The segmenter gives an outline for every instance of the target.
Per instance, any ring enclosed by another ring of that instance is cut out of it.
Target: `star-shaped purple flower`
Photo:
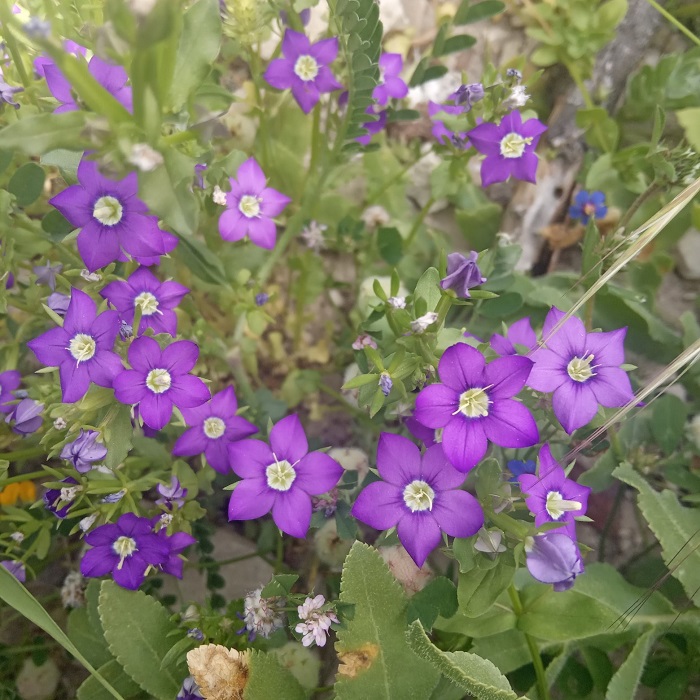
[[[395,53],[384,53],[379,57],[380,82],[374,89],[372,95],[379,105],[386,106],[390,98],[401,99],[405,97],[408,93],[408,85],[399,77],[403,67],[403,60],[401,54]]]
[[[236,179],[230,178],[231,191],[226,194],[226,211],[222,213],[219,219],[219,232],[224,240],[237,241],[247,235],[254,244],[266,249],[273,249],[276,239],[276,225],[273,218],[281,213],[286,206],[291,202],[290,198],[267,186],[266,178],[255,158],[248,158],[238,169]]]
[[[518,478],[522,492],[526,495],[525,501],[527,506],[534,515],[536,525],[540,526],[548,522],[559,522],[565,525],[559,530],[575,540],[575,516],[586,514],[587,502],[591,489],[567,478],[564,469],[553,459],[548,443],[541,447],[539,455],[539,466],[537,474],[521,474]]]
[[[119,280],[111,282],[102,289],[100,293],[119,313],[120,319],[129,325],[133,324],[136,307],[141,309],[141,320],[137,334],[141,334],[148,328],[152,328],[155,334],[165,333],[175,336],[177,332],[177,317],[173,309],[178,306],[185,295],[189,292],[188,288],[174,281],[161,282],[154,274],[144,267],[140,267],[125,281]]]
[[[304,538],[308,530],[312,514],[311,496],[326,493],[336,485],[343,473],[342,467],[333,459],[323,452],[319,451],[309,453],[307,439],[300,421],[297,415],[290,415],[278,422],[270,432],[270,445],[258,440],[241,440],[230,445],[229,454],[232,470],[243,479],[236,486],[231,496],[228,511],[229,520],[248,520],[261,517],[271,510],[274,522],[280,530],[294,537]]]
[[[512,398],[524,387],[533,364],[528,358],[514,356],[498,358],[486,366],[484,357],[479,351],[463,343],[458,343],[446,349],[439,363],[438,369],[441,382],[425,387],[417,397],[414,417],[429,428],[444,428],[442,444],[446,455],[452,465],[462,472],[471,470],[486,454],[489,441],[504,447],[520,448],[537,444],[539,433],[533,416],[525,406]]]
[[[577,576],[583,573],[584,569],[579,549],[575,541],[565,534],[558,531],[554,531],[535,536],[530,546],[526,545],[526,565],[532,576],[540,582],[553,584],[553,589],[558,592],[570,589],[574,585],[574,581]]]
[[[183,532],[177,532],[168,536],[165,528],[161,528],[156,534],[161,540],[166,543],[169,549],[169,555],[167,561],[159,566],[163,572],[180,579],[183,577],[183,560],[180,554],[188,547],[195,543],[196,539],[190,534]],[[153,519],[156,523],[158,518]]]
[[[29,347],[44,365],[58,367],[62,392],[62,402],[67,403],[77,402],[85,395],[91,382],[111,389],[114,377],[123,369],[121,359],[112,350],[120,327],[117,311],[106,311],[98,315],[95,302],[83,291],[72,288],[71,299],[62,327],[54,328],[27,343]]]
[[[13,401],[15,397],[12,392],[19,387],[21,380],[21,374],[16,370],[8,370],[0,373],[0,413],[8,413],[12,411],[14,407],[13,405],[8,405],[8,402]]]
[[[486,123],[479,124],[467,133],[472,145],[481,153],[487,156],[481,164],[481,178],[483,187],[506,180],[511,176],[535,184],[538,159],[535,152],[540,136],[548,128],[534,117],[523,124],[519,111],[513,111],[503,117],[500,124]]]
[[[235,416],[238,408],[236,394],[231,386],[214,395],[207,403],[195,408],[183,409],[183,416],[187,424],[192,426],[180,436],[173,447],[172,453],[176,456],[189,456],[204,453],[208,463],[217,471],[224,474],[229,472],[231,468],[228,448],[232,443],[249,437],[258,431],[257,427],[242,417]]]
[[[131,113],[133,111],[132,102],[132,88],[126,85],[128,78],[126,71],[122,66],[116,65],[103,60],[95,55],[89,60],[88,69],[94,79]],[[42,62],[41,68],[52,95],[62,104],[53,111],[59,113],[79,110],[80,108],[70,83],[53,61]]]
[[[626,328],[608,332],[587,333],[581,320],[572,316],[554,333],[555,327],[566,314],[553,306],[545,319],[542,336],[546,347],[538,349],[530,356],[535,363],[527,384],[536,391],[553,392],[552,402],[554,413],[568,434],[590,422],[597,413],[599,404],[605,407],[620,407],[632,400],[634,396],[628,376],[620,366],[624,361],[624,342]]]
[[[605,194],[601,191],[590,192],[582,190],[575,195],[574,202],[569,209],[569,216],[573,219],[580,220],[584,225],[587,224],[591,217],[598,219],[604,218],[609,210],[605,204]]]
[[[103,460],[107,454],[107,449],[103,444],[96,442],[101,433],[91,430],[86,431],[81,429],[78,438],[64,446],[60,454],[61,458],[71,462],[75,468],[80,473],[85,473],[91,470],[94,463]]]
[[[80,571],[84,577],[100,577],[112,572],[114,580],[119,586],[132,590],[138,589],[145,579],[146,571],[150,565],[157,566],[167,564],[171,553],[171,549],[167,540],[153,532],[150,520],[131,513],[121,515],[116,523],[102,525],[86,535],[85,542],[93,547],[84,554],[80,564]]]
[[[295,99],[305,113],[309,113],[319,100],[321,93],[330,93],[343,87],[334,77],[328,65],[334,61],[338,52],[338,39],[334,37],[322,40],[312,45],[304,34],[287,29],[282,42],[282,53],[284,57],[271,61],[264,75],[264,79],[273,87],[282,90],[290,88]]]
[[[447,275],[441,282],[442,289],[452,289],[459,298],[470,298],[469,288],[470,289],[487,281],[487,278],[483,277],[477,263],[478,257],[478,252],[471,251],[468,258],[459,253],[452,253],[447,256]]]
[[[49,201],[75,228],[81,228],[77,241],[79,252],[88,270],[92,272],[114,261],[127,259],[127,255],[145,265],[156,264],[160,256],[173,250],[177,244],[177,238],[159,228],[157,217],[148,215],[147,205],[138,198],[138,184],[136,172],[118,181],[109,180],[100,173],[96,163],[83,157],[77,170],[78,184],[68,187]]]
[[[508,328],[506,336],[495,333],[491,336],[490,343],[491,347],[499,356],[514,355],[519,354],[515,346],[519,345],[524,347],[531,351],[537,346],[537,337],[531,325],[530,318],[526,317],[515,322]]]
[[[147,336],[142,336],[132,342],[128,351],[128,360],[132,369],[122,371],[114,380],[115,399],[125,404],[138,404],[140,415],[146,425],[156,431],[165,427],[171,418],[173,406],[180,408],[193,408],[206,402],[210,397],[210,392],[204,382],[199,378],[188,374],[197,362],[199,351],[198,347],[194,342],[183,340],[172,343],[162,350],[156,340]]]
[[[443,532],[453,537],[468,537],[474,535],[484,524],[484,513],[477,499],[467,492],[460,489],[465,479],[464,473],[456,469],[448,462],[440,445],[430,446],[422,457],[417,446],[406,437],[382,432],[377,449],[377,466],[383,481],[372,482],[358,495],[350,514],[379,531],[396,526],[399,539],[417,566],[421,567],[429,554],[440,544]]]

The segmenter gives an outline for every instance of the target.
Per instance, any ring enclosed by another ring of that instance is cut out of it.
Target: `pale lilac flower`
[[[269,294],[268,294],[264,292],[261,292],[255,295],[255,302],[258,307],[262,306],[266,304],[269,300]]]
[[[422,457],[417,446],[405,437],[382,432],[377,451],[377,468],[383,480],[370,483],[357,497],[351,512],[354,517],[380,531],[396,527],[399,539],[417,565],[422,567],[428,555],[442,542],[442,533],[456,537],[470,537],[480,529],[484,522],[484,512],[475,497],[460,488],[466,477],[449,463],[441,445],[435,445],[427,449]]]
[[[35,432],[41,427],[43,420],[41,413],[45,405],[36,402],[30,398],[25,398],[11,408],[10,412],[5,416],[5,423],[10,424],[13,432],[23,435],[27,435]]]
[[[572,587],[577,576],[583,573],[584,569],[579,549],[574,539],[559,531],[552,531],[533,537],[525,546],[526,558],[526,565],[533,578],[543,583],[552,583],[555,591],[565,591]]]
[[[70,303],[70,296],[58,292],[54,292],[48,296],[46,304],[49,308],[60,316],[65,316]]]
[[[26,581],[26,570],[23,562],[11,560],[0,561],[0,566],[4,567],[11,574],[19,581],[23,583]]]
[[[375,112],[373,106],[366,107],[365,113],[369,115],[376,115],[377,118],[363,123],[362,126],[367,132],[366,134],[356,137],[355,141],[365,146],[369,144],[373,135],[378,133],[384,129],[387,121],[387,110],[383,110],[379,112]]]
[[[107,454],[107,449],[103,444],[97,443],[97,439],[100,435],[99,432],[91,430],[86,431],[81,429],[78,438],[64,446],[60,454],[60,458],[70,461],[79,473],[85,473],[91,470],[94,463],[103,460]]]
[[[471,251],[468,258],[459,253],[452,253],[447,256],[447,273],[446,277],[442,279],[441,284],[442,289],[452,289],[459,298],[470,298],[469,288],[470,289],[487,281],[482,275],[477,263],[478,255],[475,251]]]
[[[120,502],[127,493],[126,489],[122,489],[118,491],[107,495],[101,499],[101,503],[107,503],[112,504]]]
[[[320,252],[325,246],[325,242],[324,233],[328,227],[315,221],[311,221],[307,226],[302,229],[300,236],[306,246],[316,252]]]
[[[199,688],[196,682],[192,676],[188,676],[183,682],[182,686],[176,697],[176,700],[203,700],[203,697]]]
[[[360,334],[353,342],[351,347],[355,350],[359,351],[366,347],[372,348],[376,350],[378,346],[372,337],[366,334]]]
[[[263,589],[259,587],[247,595],[244,600],[244,605],[242,618],[246,623],[239,633],[248,632],[248,641],[252,642],[258,636],[269,638],[272,633],[284,626],[285,618],[285,599],[278,597],[263,598],[261,594]]]
[[[532,328],[529,316],[525,317],[511,324],[505,337],[499,334],[495,333],[491,336],[490,343],[491,347],[499,356],[514,355],[519,354],[515,346],[517,345],[522,346],[529,351],[534,350],[537,344],[536,334]]]
[[[378,384],[384,396],[388,396],[391,391],[393,386],[393,382],[390,374],[386,372],[382,372],[379,379]]]
[[[432,134],[437,141],[441,143],[451,142],[465,149],[469,146],[467,139],[467,132],[454,132],[449,129],[442,120],[433,118],[442,113],[449,115],[455,115],[464,113],[467,108],[463,105],[455,105],[439,104],[429,100],[428,107],[428,113],[433,123],[432,130]]]
[[[50,37],[51,29],[51,23],[33,15],[23,26],[23,30],[31,39],[38,40],[46,40]]]
[[[16,101],[14,96],[18,93],[23,91],[24,88],[16,86],[11,86],[7,83],[4,80],[0,72],[0,103],[5,103],[10,105],[16,109],[19,109],[20,105]]]
[[[555,331],[554,330],[566,314],[556,308],[552,308],[545,319],[543,330],[544,347],[538,349],[530,356],[535,363],[527,384],[537,391],[553,392],[552,404],[555,415],[569,434],[590,422],[597,413],[599,405],[606,407],[622,407],[635,397],[627,373],[619,366],[624,363],[624,342],[626,328],[608,332],[587,332],[581,320],[572,316]]]
[[[406,301],[405,297],[399,296],[392,296],[387,299],[387,303],[394,309],[406,309]]]
[[[341,84],[335,79],[328,65],[334,61],[338,52],[338,39],[334,37],[322,40],[312,45],[304,34],[287,29],[282,42],[282,53],[284,57],[271,61],[263,77],[271,86],[281,90],[290,88],[295,99],[305,113],[309,113],[319,100],[321,93],[329,93],[342,88]]]
[[[302,621],[296,625],[295,630],[297,633],[303,635],[302,640],[302,644],[306,647],[311,646],[314,642],[320,647],[325,646],[328,633],[332,624],[340,622],[335,613],[330,609],[323,610],[326,605],[324,596],[318,595],[313,598],[307,597],[304,603],[297,608],[298,614]]]
[[[498,529],[487,529],[483,527],[479,530],[476,542],[474,544],[474,549],[488,555],[494,555],[506,551],[506,547],[502,543],[503,532]]]
[[[248,235],[252,243],[266,249],[273,249],[276,239],[276,225],[273,219],[280,214],[291,201],[288,197],[273,189],[268,187],[265,175],[254,158],[249,158],[237,170],[237,179],[230,178],[231,191],[226,195],[226,211],[219,217],[219,232],[224,240],[237,241]]]
[[[318,451],[309,453],[307,439],[298,416],[290,415],[278,422],[272,429],[269,437],[270,445],[258,440],[242,440],[229,445],[229,456],[232,470],[243,479],[236,486],[231,496],[228,512],[229,520],[246,520],[260,518],[271,510],[274,522],[280,530],[294,537],[305,537],[310,524],[312,512],[311,496],[325,493],[337,484],[343,472],[342,467],[333,459],[323,452]]]
[[[379,59],[380,82],[374,89],[372,95],[379,105],[386,106],[390,98],[401,99],[405,97],[408,93],[408,87],[404,81],[399,77],[403,67],[403,60],[401,54],[395,53],[383,53]]]
[[[162,505],[171,510],[174,503],[179,508],[183,507],[188,490],[182,486],[177,477],[173,475],[169,487],[159,483],[156,488],[160,496],[155,502],[158,505]]]
[[[372,205],[364,210],[360,217],[367,228],[371,231],[386,225],[391,221],[391,217],[385,208],[380,205]]]
[[[483,99],[485,93],[483,84],[479,83],[475,83],[471,84],[463,84],[453,93],[447,98],[453,100],[454,104],[460,106],[465,105],[465,111],[470,111],[473,106],[473,104]]]

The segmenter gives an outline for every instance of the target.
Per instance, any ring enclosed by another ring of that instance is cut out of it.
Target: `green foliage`
[[[407,638],[411,647],[416,654],[429,661],[436,669],[464,691],[469,693],[480,700],[510,700],[518,697],[516,693],[512,690],[507,680],[492,663],[473,654],[464,652],[445,652],[441,651],[431,643],[420,624],[417,620],[410,627],[407,633]]]
[[[630,653],[613,676],[607,688],[606,700],[634,700],[648,655],[658,634],[658,630],[650,629],[640,636],[635,643]]]
[[[689,599],[693,600],[700,588],[700,550],[697,545],[697,537],[700,530],[700,511],[682,507],[673,492],[665,490],[658,494],[629,464],[623,464],[614,471],[614,476],[638,490],[638,505],[649,526],[661,545],[663,558],[672,575],[680,581]]]
[[[455,614],[458,607],[456,586],[448,579],[442,576],[434,579],[410,598],[408,608],[408,623],[418,620],[425,629],[431,629],[438,617],[449,618]]]
[[[30,162],[25,164],[15,171],[7,186],[7,190],[15,196],[17,204],[21,207],[25,207],[33,203],[41,194],[43,189],[45,178],[45,174],[43,168],[35,163]]]
[[[131,411],[129,406],[116,404],[110,409],[103,423],[103,430],[104,442],[108,450],[105,462],[109,468],[114,469],[120,465],[128,454],[131,448],[131,441],[133,434],[133,429],[131,421]]]
[[[506,9],[504,3],[497,0],[485,0],[474,3],[470,0],[463,0],[458,9],[453,20],[455,25],[460,25],[477,22],[501,13]]]
[[[458,590],[459,612],[469,617],[478,617],[488,610],[505,589],[511,584],[515,571],[515,566],[511,558],[505,554],[498,557],[496,565],[489,569],[474,568],[459,576]]]
[[[307,696],[300,684],[290,671],[283,667],[273,655],[255,651],[251,651],[248,680],[243,696],[245,700],[268,700],[272,698],[283,698],[290,700],[304,700]]]
[[[393,228],[380,228],[377,233],[377,243],[382,259],[390,265],[396,265],[401,259],[403,255],[403,240],[398,230],[399,229]]]
[[[79,111],[71,111],[60,114],[39,114],[23,118],[0,130],[0,150],[19,150],[29,156],[37,156],[59,148],[74,150],[82,150],[84,141],[81,135],[86,123],[86,117],[84,113]]]
[[[346,559],[342,574],[340,602],[354,605],[354,615],[338,633],[337,647],[341,661],[351,668],[354,660],[366,659],[354,672],[354,676],[341,675],[335,685],[336,697],[340,700],[361,700],[368,697],[378,700],[399,700],[409,697],[428,697],[438,681],[439,672],[412,652],[405,638],[407,601],[405,595],[376,550],[356,541]]]
[[[125,698],[136,698],[143,699],[144,695],[139,686],[126,674],[120,664],[114,658],[99,667],[98,672]],[[84,681],[77,690],[77,700],[110,700],[113,696],[91,676]]]
[[[183,678],[187,675],[186,665],[179,663],[161,669],[162,662],[176,639],[169,635],[177,630],[166,609],[154,599],[141,591],[126,591],[111,581],[103,581],[99,598],[99,615],[110,651],[129,676],[141,687],[158,700],[170,700],[177,694]]]
[[[678,448],[684,434],[686,422],[688,415],[688,406],[680,399],[674,395],[668,394],[656,399],[652,406],[651,428],[654,439],[666,454],[670,454]]]

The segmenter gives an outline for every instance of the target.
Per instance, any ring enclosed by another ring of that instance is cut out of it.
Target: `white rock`
[[[16,686],[20,697],[24,700],[50,700],[54,698],[60,677],[60,671],[50,657],[40,666],[36,665],[31,658],[27,658],[24,663],[16,679]]]

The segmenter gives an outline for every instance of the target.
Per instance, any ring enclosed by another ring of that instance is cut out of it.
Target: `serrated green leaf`
[[[345,561],[341,581],[340,602],[355,605],[355,615],[343,629],[337,630],[338,642],[336,646],[342,663],[344,656],[349,665],[353,655],[360,655],[366,660],[353,677],[339,675],[335,686],[336,700],[404,700],[408,698],[428,698],[439,679],[439,673],[430,664],[413,653],[405,638],[407,601],[403,591],[376,550],[359,542],[355,542]]]
[[[506,678],[493,663],[474,654],[463,652],[443,652],[433,645],[428,638],[420,623],[416,621],[410,626],[406,636],[412,650],[421,657],[431,663],[434,668],[464,690],[480,700],[513,700],[518,697],[511,687]]]
[[[628,656],[611,679],[606,692],[606,700],[634,700],[637,690],[646,661],[648,655],[659,632],[655,629],[650,629],[640,636]]]
[[[243,694],[244,700],[270,700],[274,698],[284,698],[284,700],[305,700],[307,696],[300,684],[290,671],[283,667],[273,655],[255,650],[251,652],[249,667],[249,677]]]
[[[126,698],[143,697],[139,687],[124,671],[118,662],[114,658],[98,668],[98,672],[120,693]],[[109,700],[113,697],[103,686],[98,683],[94,677],[89,677],[78,688],[76,696],[77,700]]]
[[[698,538],[700,534],[700,510],[687,508],[681,506],[676,495],[667,489],[658,494],[629,464],[625,463],[616,469],[612,475],[638,490],[638,505],[649,526],[661,545],[663,558],[672,575],[680,581],[688,597],[692,600],[700,588],[700,548],[698,548]]]
[[[169,618],[169,613],[162,605],[142,591],[129,591],[121,588],[112,581],[104,581],[101,587],[98,607],[103,630],[111,652],[127,673],[141,688],[160,700],[171,700],[176,695],[187,672],[186,664],[172,665],[158,672],[173,643],[170,633],[177,631],[177,627]]]
[[[655,440],[666,454],[670,454],[678,448],[684,434],[689,406],[679,398],[670,394],[666,394],[654,401],[652,408],[651,430]]]
[[[108,649],[100,628],[96,628],[92,626],[86,607],[73,609],[68,618],[67,633],[71,640],[96,669],[114,659]]]
[[[37,156],[58,148],[63,148],[73,150],[82,150],[84,146],[84,140],[81,135],[86,123],[86,114],[82,111],[71,111],[58,114],[39,114],[23,118],[0,130],[0,150],[19,150],[28,155]]]

